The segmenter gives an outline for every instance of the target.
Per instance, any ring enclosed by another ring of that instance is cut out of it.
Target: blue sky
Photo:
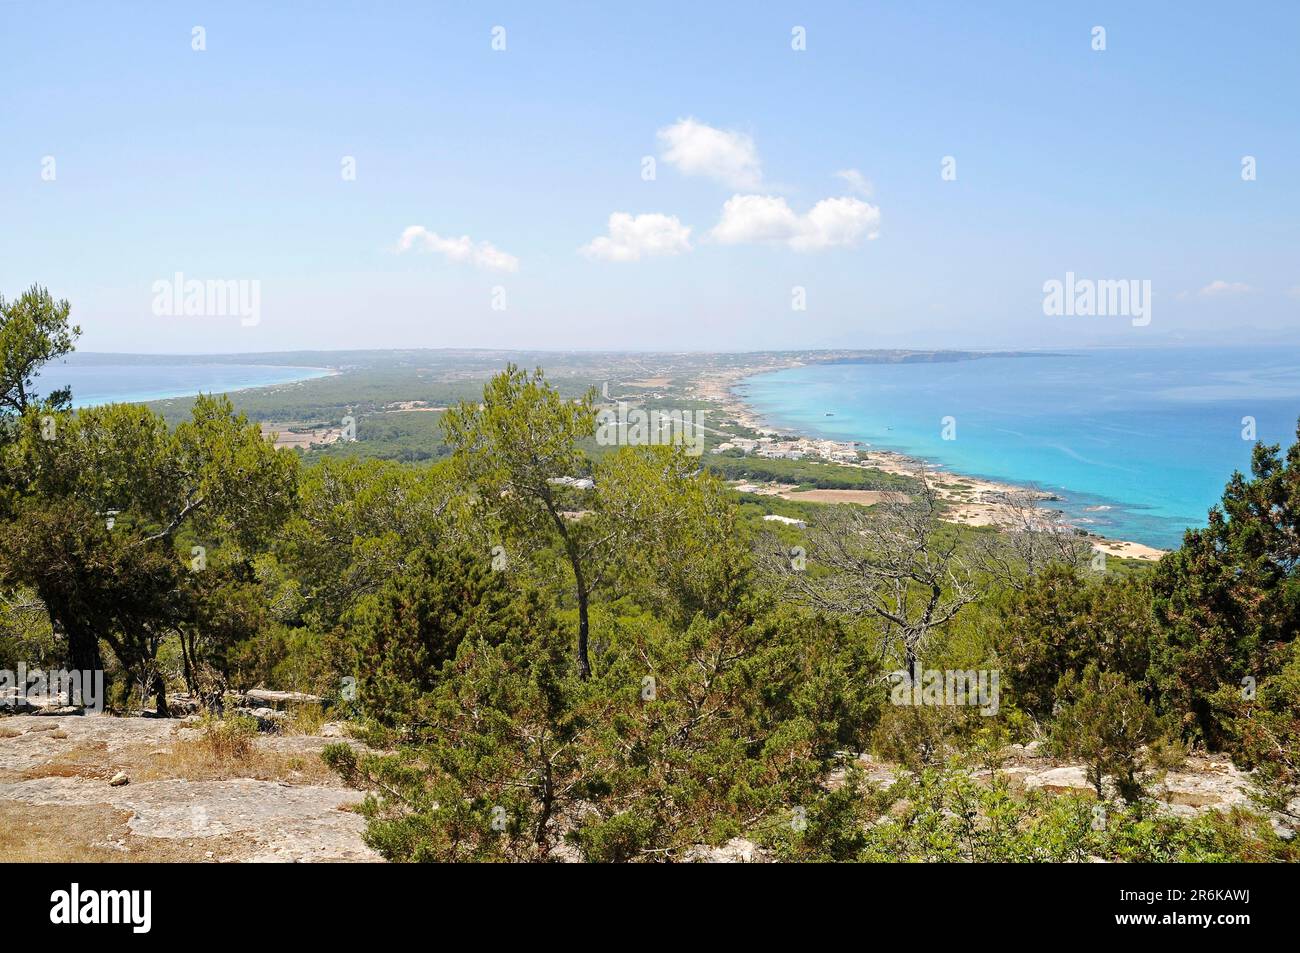
[[[0,215],[0,292],[12,297],[35,280],[72,301],[86,351],[205,352],[439,346],[666,349],[907,346],[1022,347],[1203,341],[1225,344],[1300,337],[1300,57],[1300,5],[1179,3],[435,4],[425,3],[137,4],[0,2]],[[1043,283],[1066,275],[1151,281],[1151,324],[1135,328],[1125,317],[1045,317]],[[189,279],[259,281],[260,317],[157,315],[153,285],[179,272]],[[1242,156],[1256,157],[1257,180],[1242,181]],[[793,27],[806,29],[806,50],[791,49]],[[1106,28],[1106,50],[1092,49],[1092,28]],[[945,155],[956,159],[956,180],[940,177]],[[794,287],[805,288],[806,311],[791,309]],[[356,157],[356,180],[343,179],[343,157]],[[642,178],[642,157],[656,157],[655,179]],[[492,49],[493,27],[505,27],[505,50]],[[192,49],[193,27],[203,26],[206,50]],[[610,242],[610,215],[629,216]]]

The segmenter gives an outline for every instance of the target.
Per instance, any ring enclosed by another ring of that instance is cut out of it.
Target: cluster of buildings
[[[744,453],[766,458],[800,460],[810,457],[836,463],[857,464],[862,462],[859,456],[860,449],[865,449],[866,445],[860,442],[848,442],[802,437],[792,438],[766,435],[755,438],[733,437],[715,447],[712,452],[719,453],[729,450],[739,450]]]

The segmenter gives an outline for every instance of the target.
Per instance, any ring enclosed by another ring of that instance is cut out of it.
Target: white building
[[[793,518],[775,514],[768,514],[763,517],[764,521],[779,522],[786,525],[790,525],[802,529],[806,529],[806,522]]]

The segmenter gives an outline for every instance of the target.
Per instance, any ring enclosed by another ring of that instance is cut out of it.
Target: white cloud
[[[751,137],[742,133],[714,128],[693,118],[686,118],[659,130],[657,135],[664,147],[662,159],[685,175],[703,175],[722,182],[734,188],[749,189],[757,188],[762,180],[761,169],[755,145]]]
[[[675,255],[690,250],[690,227],[682,225],[677,217],[654,213],[633,216],[627,213],[617,212],[610,214],[607,236],[599,236],[578,251],[591,258],[622,262],[639,260],[642,256]]]
[[[1228,294],[1246,293],[1252,290],[1248,284],[1237,282],[1228,282],[1221,280],[1215,280],[1200,289],[1197,293],[1202,296],[1214,296]]]
[[[856,168],[836,171],[835,176],[846,182],[852,192],[863,198],[870,198],[873,191],[872,184]]]
[[[502,251],[487,241],[474,242],[468,235],[457,238],[444,238],[420,225],[412,225],[403,230],[396,249],[399,253],[413,250],[440,253],[450,261],[471,263],[482,268],[501,271],[514,272],[518,270],[519,258]]]
[[[861,238],[874,239],[879,234],[880,208],[850,196],[820,200],[807,214],[797,215],[781,197],[754,195],[735,195],[724,204],[721,219],[710,234],[714,241],[725,244],[768,242],[782,243],[797,251],[810,251],[853,244]]]

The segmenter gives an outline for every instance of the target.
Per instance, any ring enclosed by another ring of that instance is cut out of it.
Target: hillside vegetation
[[[1047,533],[971,532],[945,523],[935,490],[921,477],[905,482],[907,496],[873,506],[797,504],[808,525],[772,527],[720,477],[675,446],[622,446],[590,455],[596,400],[510,364],[439,414],[393,414],[392,428],[435,426],[446,455],[416,462],[275,450],[228,400],[202,396],[174,424],[147,406],[114,405],[72,412],[67,393],[34,394],[34,371],[75,342],[67,304],[36,288],[0,309],[0,668],[56,666],[107,672],[113,709],[166,708],[179,688],[218,714],[228,693],[262,685],[316,693],[371,746],[330,745],[323,757],[341,779],[365,792],[366,844],[392,861],[677,861],[741,840],[785,860],[1294,860],[1300,704],[1300,447],[1256,446],[1251,474],[1232,474],[1210,521],[1149,572],[1095,572],[1086,549]],[[1253,809],[1188,818],[1164,811],[1153,790],[1192,752],[1217,752],[1252,772]],[[1001,768],[1011,745],[1034,746],[1085,766],[1089,794],[1018,790]],[[881,479],[874,471],[770,461],[790,482]],[[866,770],[862,754],[899,766],[887,783]]]

